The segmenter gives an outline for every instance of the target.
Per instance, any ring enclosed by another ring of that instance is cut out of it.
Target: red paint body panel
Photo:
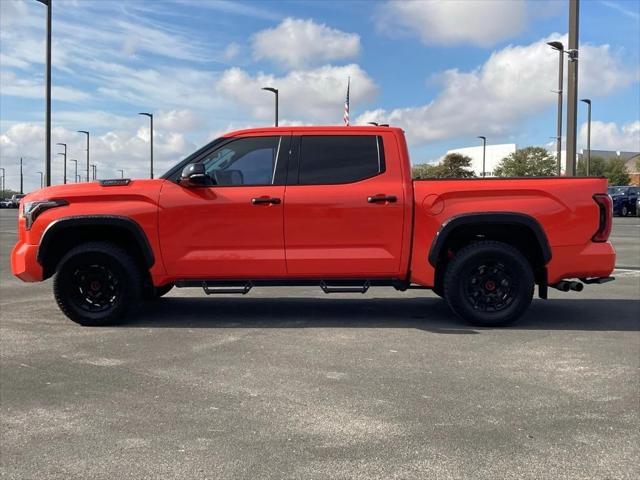
[[[429,250],[441,227],[454,217],[471,213],[510,212],[531,216],[541,225],[551,248],[552,257],[547,266],[549,283],[565,278],[608,276],[614,268],[615,252],[609,242],[595,243],[590,240],[599,225],[599,212],[592,195],[606,192],[606,180],[595,178],[495,179],[412,181],[406,142],[401,129],[381,127],[282,127],[247,130],[230,133],[225,137],[245,137],[271,135],[378,135],[383,137],[386,170],[380,175],[349,184],[329,185],[282,185],[187,188],[168,180],[134,180],[129,185],[104,187],[96,183],[59,185],[31,193],[22,201],[65,199],[69,205],[45,210],[36,220],[30,230],[26,230],[21,206],[19,222],[19,239],[11,255],[12,272],[25,281],[42,281],[43,271],[36,258],[39,244],[47,227],[56,220],[72,216],[115,215],[126,217],[137,223],[145,233],[155,258],[150,271],[154,284],[160,285],[181,279],[383,278],[408,279],[423,286],[433,286],[435,273],[428,260]],[[397,202],[367,203],[367,197],[380,194],[394,195]],[[264,196],[281,198],[281,204],[253,205],[251,199]]]

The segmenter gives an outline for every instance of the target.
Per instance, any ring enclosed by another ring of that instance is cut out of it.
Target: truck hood
[[[22,201],[22,203],[34,201],[60,199],[64,199],[70,202],[86,200],[98,201],[103,197],[142,196],[146,197],[157,198],[162,185],[167,180],[161,179],[133,179],[126,185],[118,185],[104,186],[98,181],[60,185],[56,185],[37,190],[26,195]]]

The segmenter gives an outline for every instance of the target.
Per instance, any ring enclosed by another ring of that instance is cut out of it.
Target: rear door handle
[[[270,197],[258,197],[252,199],[251,202],[254,205],[269,204],[276,205],[281,203],[281,199],[280,198]]]
[[[374,196],[370,196],[367,198],[367,202],[370,203],[384,203],[386,202],[393,203],[397,202],[397,197],[392,195],[376,195]]]

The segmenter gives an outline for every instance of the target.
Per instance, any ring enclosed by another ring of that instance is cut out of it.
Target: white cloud
[[[470,44],[482,46],[491,46],[499,41],[511,38],[523,30],[527,15],[527,3],[523,0],[482,0],[418,1],[402,1],[392,0],[379,7],[376,17],[377,26],[382,31],[394,36],[401,32],[409,31],[420,38],[427,45],[449,45]]]
[[[298,68],[319,65],[336,60],[352,58],[358,55],[360,50],[360,38],[358,34],[344,32],[313,21],[290,18],[286,18],[277,27],[257,32],[252,38],[253,58],[273,60],[287,67]]]
[[[620,127],[613,122],[592,121],[591,128],[591,148],[594,149],[620,151],[629,151],[640,152],[640,120],[625,124]],[[579,137],[581,145],[586,149],[587,139],[587,124],[583,123],[580,128]]]
[[[99,178],[111,178],[119,176],[117,169],[124,169],[127,176],[137,178],[147,178],[149,166],[149,126],[141,126],[136,130],[113,130],[101,135],[92,135],[90,145],[91,163],[96,164]],[[19,158],[23,156],[24,162],[25,192],[39,187],[39,175],[35,172],[43,170],[43,163],[45,132],[43,124],[18,123],[9,127],[4,133],[0,134],[0,162],[7,172],[6,187],[16,189],[19,185]],[[195,150],[199,146],[186,139],[182,133],[154,128],[154,168],[156,175],[160,175],[183,157]],[[61,147],[54,146],[58,142],[65,142],[68,146],[68,159],[78,159],[78,173],[84,175],[86,171],[85,154],[85,137],[70,129],[55,126],[52,130],[52,179],[54,184],[62,183],[63,173],[63,157],[56,155]],[[72,181],[74,164],[68,161],[67,178]]]
[[[443,86],[443,90],[433,101],[418,107],[397,108],[389,111],[380,109],[366,112],[357,119],[359,123],[374,121],[395,124],[406,129],[410,141],[415,144],[481,134],[496,135],[515,131],[530,117],[541,112],[555,104],[556,96],[550,91],[557,86],[557,55],[546,45],[546,41],[557,40],[566,41],[566,36],[554,34],[537,42],[523,46],[509,46],[493,53],[483,65],[469,72],[462,72],[456,69],[444,72],[437,78]],[[580,96],[602,97],[637,80],[637,74],[627,70],[606,44],[596,46],[585,43],[581,46],[580,69]]]
[[[217,90],[249,109],[254,118],[269,122],[273,117],[273,94],[261,91],[261,87],[270,86],[280,89],[280,115],[285,120],[311,123],[315,122],[335,124],[341,124],[347,84],[347,78],[351,76],[351,102],[352,106],[370,102],[377,94],[377,87],[369,75],[356,64],[337,67],[328,65],[313,70],[293,71],[282,77],[276,77],[270,74],[259,73],[254,76],[239,68],[228,69],[222,75],[217,85]]]
[[[236,57],[237,57],[240,52],[241,48],[239,44],[235,42],[230,42],[225,48],[223,53],[223,57],[228,61],[232,60]]]
[[[2,95],[27,98],[44,98],[45,94],[45,86],[43,82],[18,77],[12,71],[1,71],[0,89],[2,90]],[[80,102],[89,99],[89,94],[69,86],[52,85],[52,98],[55,100],[70,102]]]

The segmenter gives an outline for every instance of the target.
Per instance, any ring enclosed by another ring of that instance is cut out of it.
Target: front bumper
[[[43,280],[43,271],[42,266],[38,263],[37,258],[38,245],[34,245],[19,241],[14,247],[11,254],[11,267],[13,275],[26,282],[38,282]]]

